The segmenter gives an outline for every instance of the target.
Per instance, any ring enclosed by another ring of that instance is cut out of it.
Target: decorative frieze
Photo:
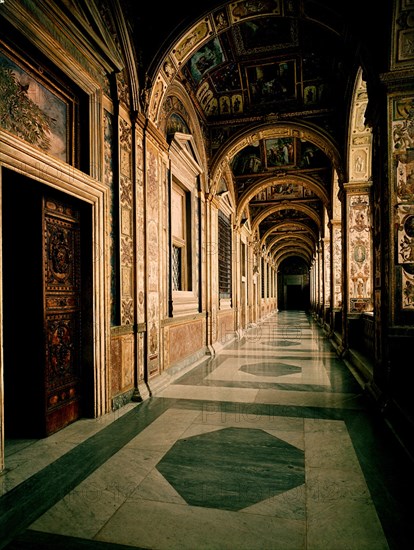
[[[414,156],[413,152],[414,144],[414,97],[410,95],[396,97],[392,97],[390,105],[392,141],[391,145],[392,163],[392,201],[395,206],[393,214],[394,219],[396,254],[396,274],[395,278],[396,292],[396,304],[397,310],[414,310]]]
[[[349,196],[348,223],[348,268],[349,290],[349,311],[352,313],[359,313],[372,310],[372,252],[372,239],[371,216],[370,199],[368,194],[357,194]]]
[[[392,70],[414,66],[414,0],[400,0],[394,2],[394,20],[392,42],[392,53],[391,66]]]
[[[119,122],[120,154],[120,209],[119,214],[121,223],[120,240],[121,292],[121,324],[125,325],[134,324],[133,294],[133,271],[134,253],[133,240],[131,232],[131,223],[133,204],[132,160],[132,128],[130,123],[121,118]]]

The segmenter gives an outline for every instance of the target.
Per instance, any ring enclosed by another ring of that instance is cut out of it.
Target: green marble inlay
[[[288,375],[293,374],[299,373],[303,370],[301,368],[293,365],[282,363],[259,363],[251,365],[242,365],[239,370],[246,373],[255,375],[260,376],[269,376],[271,377]]]
[[[301,485],[305,482],[304,459],[304,452],[288,443],[260,429],[226,428],[220,430],[183,439],[177,441],[157,465],[158,470],[184,499],[190,505],[237,511],[261,501],[278,495]]]

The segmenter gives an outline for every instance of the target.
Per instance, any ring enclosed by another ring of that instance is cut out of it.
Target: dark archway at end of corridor
[[[303,258],[296,256],[287,258],[281,262],[278,272],[278,310],[308,310],[310,305],[309,267]]]

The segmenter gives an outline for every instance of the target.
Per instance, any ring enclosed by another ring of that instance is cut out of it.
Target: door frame
[[[109,206],[109,188],[99,181],[73,167],[45,154],[10,134],[0,130],[0,227],[2,227],[1,212],[1,192],[3,168],[6,168],[85,202],[91,204],[92,246],[92,269],[93,347],[94,393],[93,413],[96,418],[111,410],[109,390],[109,357],[110,330],[109,321],[110,289],[109,285],[110,275],[108,230],[110,217]],[[1,432],[0,451],[0,472],[4,467],[4,389],[3,378],[4,374],[3,347],[3,313],[0,307],[0,428]],[[0,304],[3,297],[3,282],[0,286]],[[2,230],[0,230],[0,251],[2,246]],[[2,257],[0,253],[0,273],[2,273]]]

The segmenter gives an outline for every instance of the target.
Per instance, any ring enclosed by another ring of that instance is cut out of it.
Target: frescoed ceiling
[[[147,3],[138,9],[132,0],[124,0],[139,43],[142,63],[140,68],[151,85],[167,97],[169,86],[178,81],[191,97],[202,127],[214,176],[214,166],[225,160],[231,169],[232,181],[225,180],[218,174],[216,189],[228,187],[240,207],[239,218],[248,219],[260,238],[276,247],[285,245],[273,238],[291,226],[289,233],[293,242],[304,232],[309,237],[307,246],[312,255],[324,224],[324,210],[331,217],[332,188],[335,171],[343,182],[346,178],[347,124],[354,82],[365,55],[374,63],[371,53],[381,48],[381,25],[385,25],[391,4],[372,22],[373,0],[238,0],[230,2],[204,1],[188,5],[175,2],[158,9],[158,5]],[[186,112],[171,96],[164,104],[164,113],[169,112],[165,131],[191,131],[186,124]]]

